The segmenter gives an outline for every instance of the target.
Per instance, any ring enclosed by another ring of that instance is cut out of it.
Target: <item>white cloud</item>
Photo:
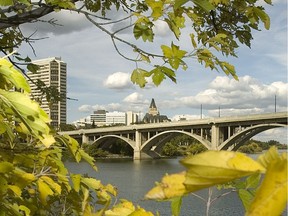
[[[274,82],[268,85],[264,84],[253,78],[249,76],[239,77],[239,81],[237,81],[228,77],[222,77],[218,76],[209,84],[208,89],[201,91],[195,95],[176,98],[175,101],[179,106],[184,106],[197,108],[201,104],[208,109],[214,109],[219,106],[223,107],[227,109],[230,108],[236,109],[255,111],[256,108],[262,109],[266,109],[274,103],[274,98],[276,94],[277,98],[277,105],[280,107],[287,107],[287,100],[288,84],[283,82]],[[260,110],[256,110],[257,112]]]
[[[81,105],[78,109],[78,111],[83,112],[91,112],[92,108],[92,106],[90,105]]]
[[[123,102],[132,103],[143,103],[143,95],[137,92],[135,92],[129,95],[123,99]]]
[[[117,72],[108,76],[106,80],[103,83],[105,87],[112,89],[121,89],[132,88],[133,86],[130,79],[130,74],[128,73],[121,72]]]

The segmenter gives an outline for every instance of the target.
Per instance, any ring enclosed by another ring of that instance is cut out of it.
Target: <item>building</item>
[[[139,119],[139,118],[138,114],[135,113],[131,111],[127,111],[129,112],[126,112],[126,125],[130,125],[133,124],[138,123]]]
[[[106,124],[106,115],[107,111],[103,110],[97,110],[93,112],[94,113],[90,115],[90,119],[91,123],[92,125],[92,123],[98,126],[102,126]]]
[[[113,111],[115,112],[107,112],[106,115],[106,125],[109,125],[122,124],[126,125],[126,113],[124,112],[119,112]]]
[[[160,115],[160,113],[157,108],[154,98],[153,97],[151,103],[149,107],[148,113],[146,113],[143,119],[143,122],[146,123],[156,123],[172,121],[165,115]]]
[[[96,110],[98,111],[94,111],[93,114],[90,115],[90,124],[93,124],[97,126],[112,125],[121,124],[126,125],[130,125],[138,122],[138,116],[137,114],[132,112],[133,111],[124,112],[120,112],[116,111],[112,112],[109,112],[105,110]]]
[[[67,114],[67,104],[66,100],[67,84],[67,67],[66,63],[62,61],[60,57],[54,57],[50,58],[42,59],[34,61],[33,60],[33,64],[40,66],[36,73],[29,72],[28,70],[27,74],[31,80],[28,81],[31,87],[31,97],[40,103],[41,108],[47,113],[52,121],[51,126],[57,127],[61,124],[66,124]],[[53,101],[53,93],[48,102],[46,95],[37,87],[38,79],[39,80],[48,87],[53,87],[59,94],[62,100],[58,101]]]

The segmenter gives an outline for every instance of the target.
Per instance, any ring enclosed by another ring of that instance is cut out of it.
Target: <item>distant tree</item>
[[[59,125],[59,130],[62,131],[72,131],[77,129],[75,125],[71,124],[63,124],[63,123]]]

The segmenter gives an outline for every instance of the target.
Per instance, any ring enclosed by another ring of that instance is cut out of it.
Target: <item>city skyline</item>
[[[28,33],[37,30],[36,35],[50,38],[38,41],[33,44],[37,56],[33,57],[33,53],[28,46],[23,46],[19,51],[23,56],[27,55],[34,59],[45,58],[51,56],[60,56],[67,64],[68,89],[67,96],[79,101],[67,100],[68,114],[68,124],[87,116],[95,110],[100,109],[123,111],[127,109],[136,112],[146,113],[151,98],[155,98],[160,113],[166,115],[171,119],[176,116],[185,115],[194,118],[200,118],[200,107],[202,103],[203,117],[217,117],[220,105],[221,116],[230,115],[244,115],[268,112],[274,112],[274,100],[276,94],[277,104],[277,111],[287,111],[287,1],[283,0],[273,1],[274,6],[267,6],[267,11],[271,18],[271,27],[269,31],[265,30],[253,33],[254,40],[252,41],[251,48],[241,46],[237,52],[238,58],[232,58],[226,59],[235,65],[239,81],[220,73],[207,69],[195,62],[191,64],[187,71],[177,71],[177,84],[167,80],[157,87],[150,83],[143,89],[130,83],[130,75],[136,64],[127,61],[117,54],[109,38],[103,33],[98,31],[83,17],[75,15],[71,23],[71,13],[57,13],[53,15],[62,26],[51,26],[42,24],[38,26],[27,24],[23,25],[23,31]],[[160,36],[154,43],[168,43],[169,36],[163,23],[159,23],[156,29]],[[278,137],[284,133],[275,131],[267,135]],[[129,39],[132,34],[122,34],[124,38]],[[188,41],[184,39],[178,42],[181,46]],[[51,49],[51,42],[56,48]]]

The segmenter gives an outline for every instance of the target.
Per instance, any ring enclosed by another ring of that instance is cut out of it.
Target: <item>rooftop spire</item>
[[[149,108],[156,108],[157,110],[156,104],[154,100],[154,99],[153,97]]]

